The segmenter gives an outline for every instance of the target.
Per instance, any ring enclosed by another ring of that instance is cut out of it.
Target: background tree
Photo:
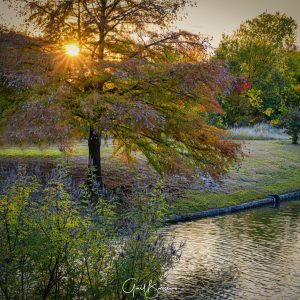
[[[294,144],[298,144],[298,141],[300,133],[300,112],[299,108],[291,108],[288,113],[282,120],[282,124],[286,129],[286,133],[290,135],[292,140],[293,145]]]
[[[239,94],[239,106],[246,102],[248,107],[253,107],[253,96],[255,95],[255,102],[260,101],[260,107],[256,107],[246,119],[239,119],[240,123],[252,124],[257,122],[266,121],[276,123],[281,115],[286,113],[291,103],[295,102],[297,97],[293,88],[296,83],[295,79],[288,66],[287,55],[295,49],[295,45],[297,24],[292,18],[280,13],[272,14],[265,12],[255,18],[247,21],[241,24],[239,28],[230,36],[225,34],[216,52],[216,56],[225,61],[228,65],[232,74],[243,77],[249,81],[252,90]],[[231,99],[227,98],[230,106]],[[235,93],[233,97],[238,98]],[[234,115],[231,119],[235,119]]]
[[[295,103],[293,103],[293,107],[294,106],[300,105],[300,51],[298,50],[294,50],[296,51],[290,51],[287,55],[287,64],[289,71],[295,79],[296,80],[296,84],[293,87],[296,94],[297,95]]]
[[[163,173],[184,171],[187,173],[197,168],[216,177],[227,170],[236,159],[239,151],[239,145],[223,138],[225,133],[205,124],[208,111],[221,111],[215,97],[227,84],[227,74],[221,65],[205,60],[206,41],[197,36],[184,31],[170,32],[167,27],[177,18],[180,11],[189,1],[80,1],[64,3],[57,1],[20,1],[22,11],[30,23],[35,25],[44,32],[44,41],[48,42],[39,50],[50,57],[51,67],[47,73],[51,83],[37,87],[30,98],[7,123],[7,136],[11,141],[20,142],[27,140],[32,143],[41,142],[60,142],[67,144],[70,140],[84,136],[89,132],[89,150],[90,164],[96,167],[98,178],[101,182],[100,146],[101,138],[113,138],[116,152],[122,150],[125,158],[131,161],[133,151],[141,151],[158,172]],[[81,49],[81,55],[77,58],[66,58],[62,53],[63,45],[71,40],[77,42]]]

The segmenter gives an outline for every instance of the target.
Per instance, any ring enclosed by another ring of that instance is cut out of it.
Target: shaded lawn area
[[[76,148],[70,153],[65,153],[60,151],[56,145],[44,147],[32,146],[21,147],[13,146],[0,147],[0,179],[6,176],[8,170],[16,170],[18,166],[25,165],[28,171],[33,173],[38,176],[47,177],[52,170],[63,160],[68,163],[70,170],[70,174],[73,180],[76,185],[85,180],[88,167],[88,151],[87,140],[76,145]],[[146,183],[151,178],[153,182],[157,180],[157,175],[152,169],[148,167],[144,159],[138,159],[136,164],[129,166],[120,159],[111,157],[113,150],[111,142],[109,140],[107,143],[103,143],[101,147],[102,167],[102,172],[105,185],[111,190],[116,189],[120,187],[128,191],[130,190],[135,181]]]
[[[216,187],[206,189],[190,188],[184,191],[179,198],[173,199],[170,211],[170,215],[177,214],[177,215],[184,214],[220,207],[228,206],[265,197],[270,193],[282,193],[293,190],[300,189],[300,145],[292,145],[289,140],[271,141],[256,141],[252,140],[243,142],[245,157],[240,167],[233,168],[220,185]],[[121,163],[117,163],[108,159],[112,152],[111,145],[102,145],[103,169],[105,179],[113,189],[118,185],[126,184],[130,185],[136,176],[152,178],[149,182],[155,180],[156,175],[147,166],[144,160],[140,159],[136,170],[132,170]],[[22,148],[12,147],[0,148],[0,156],[12,159],[32,159],[36,158],[43,159],[43,157],[53,158],[66,157],[55,147],[49,147],[45,148],[33,147]],[[87,145],[83,143],[77,146],[75,152],[67,156],[72,158],[73,163],[75,164],[74,168],[86,167],[88,152]],[[127,176],[127,172],[132,173]]]
[[[172,214],[185,214],[215,208],[228,206],[262,198],[271,193],[282,193],[295,190],[300,189],[300,145],[293,145],[288,141],[272,141],[246,141],[244,144],[244,152],[246,155],[239,169],[235,168],[231,170],[221,186],[213,189],[203,191],[195,190],[188,190],[183,197],[174,200],[172,210]]]
[[[76,146],[73,152],[65,153],[60,151],[57,146],[28,146],[20,147],[8,146],[0,148],[0,156],[15,157],[54,157],[60,158],[58,157],[88,156],[88,149],[86,143],[81,143]],[[111,152],[111,147],[105,145],[100,149],[104,151],[104,156],[108,156]]]

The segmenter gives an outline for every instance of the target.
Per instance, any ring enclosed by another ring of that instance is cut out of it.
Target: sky
[[[297,44],[300,46],[300,0],[196,0],[197,4],[197,7],[189,7],[186,9],[187,17],[182,21],[178,22],[178,27],[192,32],[211,36],[213,38],[212,43],[213,46],[217,46],[223,33],[230,34],[244,21],[255,17],[266,10],[271,13],[278,11],[284,13],[294,18],[298,24]],[[0,21],[1,23],[5,22],[11,25],[20,23],[12,10],[8,9],[7,4],[2,0],[0,0]]]

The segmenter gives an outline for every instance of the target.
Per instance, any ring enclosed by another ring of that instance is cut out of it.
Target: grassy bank
[[[268,193],[282,193],[293,190],[300,189],[300,145],[293,145],[287,140],[252,140],[243,142],[244,147],[245,157],[239,169],[236,168],[232,169],[221,185],[212,189],[202,190],[187,190],[182,197],[174,200],[171,208],[170,213],[180,215],[215,208],[228,206],[265,197]],[[0,155],[3,157],[17,158],[52,157],[58,157],[65,156],[55,147],[42,148],[34,147],[24,148],[10,147],[0,148]],[[102,149],[104,178],[105,178],[109,186],[115,187],[115,185],[120,184],[120,177],[123,180],[122,185],[126,182],[125,174],[130,171],[122,164],[113,165],[113,161],[106,159],[111,153],[111,145],[103,145]],[[86,143],[82,143],[77,146],[75,151],[70,155],[86,159],[88,152]],[[145,164],[141,162],[139,172],[134,172],[128,177],[145,176],[154,176],[154,174],[148,172]],[[127,179],[128,183],[130,185],[131,180]]]
[[[282,193],[293,190],[300,189],[300,145],[293,145],[288,141],[248,141],[244,143],[244,149],[246,156],[242,163],[241,168],[231,170],[228,176],[224,180],[223,184],[212,190],[198,191],[200,190],[188,190],[184,197],[175,200],[172,209],[172,213],[178,215],[215,208],[228,206],[265,197],[268,193]]]

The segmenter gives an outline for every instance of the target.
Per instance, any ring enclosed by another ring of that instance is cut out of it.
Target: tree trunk
[[[298,133],[294,133],[292,136],[292,144],[298,144],[298,137],[299,139]]]
[[[90,127],[90,133],[88,142],[89,152],[89,166],[94,168],[95,176],[100,185],[101,189],[103,189],[104,185],[101,172],[101,157],[100,153],[101,141],[101,135],[94,131],[91,125]],[[104,60],[105,40],[105,36],[106,14],[106,1],[101,1],[101,19],[98,26],[99,34],[99,40],[98,42],[99,46],[99,50],[98,59],[100,63]],[[103,91],[103,82],[99,82],[97,89]]]
[[[103,187],[103,183],[101,171],[101,158],[100,154],[101,140],[101,135],[97,134],[93,129],[94,128],[90,127],[90,133],[88,141],[89,155],[89,167],[93,167],[94,169],[94,174],[97,181],[100,185],[102,189]]]

